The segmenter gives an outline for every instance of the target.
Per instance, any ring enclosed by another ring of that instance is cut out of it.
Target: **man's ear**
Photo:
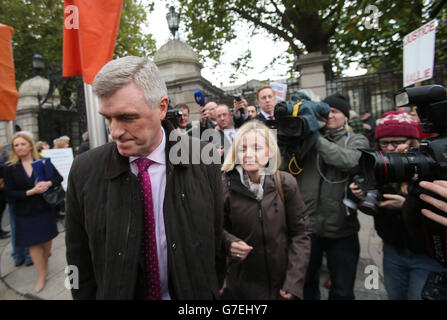
[[[169,101],[168,97],[165,96],[161,98],[158,104],[158,107],[160,111],[160,120],[166,119],[165,118],[167,113]]]

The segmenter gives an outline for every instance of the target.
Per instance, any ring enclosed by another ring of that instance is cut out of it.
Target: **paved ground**
[[[35,294],[33,290],[37,276],[37,272],[33,266],[27,267],[23,265],[19,267],[15,267],[10,255],[11,251],[10,239],[0,239],[0,300],[21,300],[34,299],[57,300],[72,300],[70,291],[65,288],[65,274],[64,272],[66,264],[65,253],[65,233],[62,225],[59,225],[60,232],[57,238],[53,242],[53,246],[52,255],[49,261],[49,272],[46,287],[39,294]],[[387,299],[383,283],[383,278],[381,258],[381,240],[374,231],[372,218],[359,213],[359,215],[362,227],[359,234],[361,249],[360,259],[358,267],[355,288],[356,299],[361,300],[382,300]],[[367,289],[365,286],[365,279],[370,274],[365,274],[365,268],[370,265],[376,266],[379,271],[379,285],[378,289]],[[321,272],[321,293],[322,299],[327,299],[328,291],[323,284],[328,277],[327,270],[323,265]],[[8,216],[5,212],[2,223],[4,230],[9,230],[9,225]]]

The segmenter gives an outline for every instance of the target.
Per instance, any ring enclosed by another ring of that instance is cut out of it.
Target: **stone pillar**
[[[31,132],[35,141],[39,141],[39,125],[38,121],[39,109],[39,98],[44,99],[48,91],[50,85],[49,80],[40,76],[36,76],[23,82],[19,89],[19,97],[16,117],[15,124],[25,131]],[[46,108],[52,108],[60,104],[59,92],[55,89],[54,95],[41,107]]]
[[[326,87],[326,78],[325,74],[324,65],[330,61],[330,54],[323,54],[320,52],[313,52],[308,54],[300,56],[296,62],[295,66],[296,70],[300,72],[300,90],[302,89],[306,90],[312,100],[316,100],[318,101],[322,100],[327,96]]]

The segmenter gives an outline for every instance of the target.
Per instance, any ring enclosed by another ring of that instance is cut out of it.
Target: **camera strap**
[[[292,157],[289,163],[288,168],[289,172],[293,175],[299,175],[303,170],[298,164],[295,153],[293,153]]]
[[[301,100],[301,101],[295,104],[293,108],[292,116],[295,117],[299,116],[298,115],[299,109],[302,104],[304,100]]]
[[[320,166],[320,157],[318,151],[317,153],[316,162],[316,166],[321,178],[326,182],[330,184],[337,184],[347,182],[349,178],[349,174],[347,174],[346,178],[345,178],[341,180],[332,181],[327,178],[322,172]],[[347,137],[344,144],[344,146],[346,149],[351,136],[351,134],[348,130],[347,133]]]

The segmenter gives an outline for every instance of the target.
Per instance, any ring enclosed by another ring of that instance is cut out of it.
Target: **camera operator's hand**
[[[408,151],[410,147],[406,144],[401,144],[396,148],[396,152],[404,153],[408,152]]]
[[[239,114],[241,113],[241,109],[243,110],[242,113],[247,114],[248,114],[248,104],[246,100],[247,99],[240,99],[242,100],[238,102],[235,98],[233,101],[234,112],[235,114]]]
[[[420,199],[432,205],[447,214],[447,185],[447,181],[443,180],[437,180],[439,181],[429,182],[423,181],[419,183],[419,186],[425,189],[433,192],[439,195],[445,199],[445,201],[438,200],[428,195],[423,194],[419,195]],[[422,213],[428,218],[442,225],[447,226],[447,218],[435,213],[430,210],[426,209],[422,209]]]
[[[397,210],[402,208],[405,202],[406,198],[400,195],[394,194],[383,194],[383,197],[389,200],[381,201],[379,205],[380,207],[384,207],[390,209]]]
[[[363,190],[358,187],[358,185],[353,182],[353,183],[350,184],[349,187],[353,195],[357,197],[358,199],[362,199],[366,194]]]

